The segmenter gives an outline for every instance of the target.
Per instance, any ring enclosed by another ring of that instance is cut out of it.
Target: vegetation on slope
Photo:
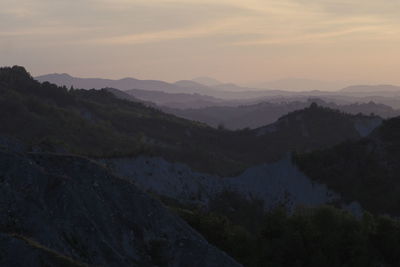
[[[262,129],[237,131],[211,128],[203,124],[175,117],[139,103],[116,98],[106,90],[80,90],[61,87],[45,82],[41,83],[35,81],[23,67],[0,68],[0,134],[15,137],[32,147],[33,150],[60,151],[95,157],[117,157],[144,154],[163,156],[169,160],[183,162],[198,170],[227,175],[235,174],[252,165],[278,159],[291,151],[305,151],[332,145],[350,138],[359,138],[353,124],[358,117],[315,106],[304,110],[289,114],[280,120],[277,131],[259,134]],[[334,135],[329,127],[331,124],[336,130]],[[371,117],[361,116],[367,120]]]
[[[316,103],[320,106],[327,107],[331,109],[339,110],[346,113],[355,115],[360,113],[365,114],[375,114],[384,118],[390,118],[400,115],[400,111],[386,105],[376,103],[371,101],[367,103],[354,103],[343,105],[336,104],[319,98],[310,98],[306,100],[296,100],[284,99],[280,102],[263,102],[255,104],[251,104],[236,106],[223,106],[223,103],[216,106],[210,106],[202,108],[196,108],[192,107],[184,109],[181,107],[177,108],[167,107],[162,108],[165,112],[173,114],[183,118],[203,122],[214,127],[218,127],[218,125],[223,125],[228,129],[242,129],[247,127],[252,129],[273,123],[281,117],[290,112],[303,109],[309,107],[312,102]]]
[[[363,207],[374,213],[387,213],[395,215],[400,215],[400,182],[398,174],[400,173],[400,118],[394,118],[386,121],[368,137],[355,142],[346,142],[329,149],[316,151],[305,154],[296,155],[294,159],[302,170],[311,178],[326,184],[349,200],[356,200],[360,202]]]
[[[313,209],[299,209],[289,216],[284,209],[278,208],[265,214],[260,218],[257,228],[249,228],[241,224],[233,223],[231,217],[212,213],[197,211],[178,210],[179,214],[195,229],[205,236],[209,242],[226,251],[238,261],[248,267],[278,266],[285,267],[340,267],[345,266],[354,267],[397,266],[400,262],[400,223],[388,217],[382,216],[374,216],[367,213],[360,219],[356,218],[350,214],[332,207],[321,207]]]
[[[36,81],[22,67],[0,68],[0,112],[1,134],[18,138],[36,149],[62,151],[94,157],[104,157],[131,156],[144,153],[162,155],[173,160],[180,160],[188,163],[199,162],[194,167],[207,169],[216,173],[226,166],[234,170],[244,165],[236,161],[233,152],[228,156],[223,155],[224,149],[229,144],[224,144],[225,139],[228,143],[230,138],[221,138],[221,134],[228,137],[228,134],[211,128],[204,125],[175,117],[139,103],[118,99],[105,90],[69,90],[64,87],[58,87],[49,83],[40,83]]]

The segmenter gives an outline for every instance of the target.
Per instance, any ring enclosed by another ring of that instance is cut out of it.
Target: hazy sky
[[[33,75],[57,72],[65,72],[78,76],[91,76],[115,78],[130,76],[145,79],[161,79],[169,81],[192,78],[198,76],[210,76],[226,81],[238,82],[263,81],[288,77],[298,77],[325,80],[349,80],[371,82],[400,83],[400,0],[181,0],[0,0],[0,65],[25,65]]]

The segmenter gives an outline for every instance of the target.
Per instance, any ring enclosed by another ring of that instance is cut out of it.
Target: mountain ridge
[[[253,165],[278,160],[289,152],[311,150],[334,145],[349,138],[356,139],[362,137],[355,127],[358,117],[323,108],[308,108],[285,117],[288,124],[280,123],[277,131],[266,131],[260,134],[261,130],[229,131],[223,128],[216,129],[201,123],[183,119],[163,112],[140,103],[118,99],[106,90],[69,90],[65,87],[58,87],[47,82],[41,83],[34,80],[22,67],[0,69],[0,83],[6,87],[0,95],[0,121],[3,126],[0,133],[16,137],[29,144],[33,149],[56,151],[66,151],[91,157],[117,157],[142,154],[160,155],[171,161],[180,161],[189,165],[194,169],[219,174],[238,173]],[[338,131],[334,136],[328,124],[335,125]],[[366,120],[374,120],[376,117],[360,116]]]
[[[381,84],[379,85],[355,85],[347,87],[342,89],[340,92],[357,93],[374,93],[378,94],[381,93],[400,92],[400,86],[393,85],[387,84]]]

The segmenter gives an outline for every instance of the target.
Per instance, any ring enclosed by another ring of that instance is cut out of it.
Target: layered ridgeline
[[[357,139],[380,121],[379,117],[346,114],[314,105],[303,110],[288,114],[272,125],[253,130],[233,131],[212,128],[203,124],[183,119],[170,115],[144,104],[128,100],[119,99],[106,90],[69,90],[65,87],[58,87],[49,83],[38,83],[22,67],[0,68],[0,121],[1,125],[0,134],[15,137],[30,145],[33,150],[62,151],[94,157],[112,157],[131,156],[141,154],[158,155],[172,161],[184,162],[193,168],[202,171],[230,175],[237,173],[252,165],[280,159],[289,152],[296,151],[300,152],[334,145],[348,139]]]
[[[340,201],[340,196],[321,185],[316,186],[291,163],[289,157],[292,152],[300,153],[333,146],[347,140],[357,140],[370,132],[383,121],[377,116],[350,115],[313,104],[308,108],[287,114],[273,124],[252,130],[232,131],[214,128],[188,120],[180,119],[138,102],[124,95],[128,100],[119,99],[106,90],[70,90],[47,83],[38,83],[21,67],[0,69],[0,109],[1,134],[21,140],[26,146],[28,151],[41,151],[69,153],[101,159],[120,175],[132,180],[144,189],[161,196],[174,199],[185,204],[199,204],[207,206],[210,201],[226,191],[238,192],[247,198],[255,197],[263,201],[264,207],[269,209],[282,204],[293,210],[297,205],[318,205],[334,201]],[[218,178],[222,176],[234,178],[224,181]],[[183,163],[177,165],[173,162]]]
[[[210,170],[218,171],[218,166],[238,166],[234,153],[228,156],[222,155],[230,141],[221,137],[222,132],[201,124],[171,116],[138,102],[117,99],[114,95],[106,90],[68,90],[64,87],[58,87],[49,83],[40,83],[36,81],[21,67],[0,69],[0,108],[1,134],[15,137],[30,145],[34,150],[67,151],[71,153],[95,157],[109,157],[133,155],[146,153],[163,155],[171,159],[202,163],[201,167],[208,166]]]
[[[366,208],[371,211],[378,213],[387,213],[398,216],[400,215],[400,182],[399,178],[400,168],[400,118],[394,118],[384,122],[381,126],[374,130],[368,137],[358,141],[344,143],[329,149],[318,151],[303,155],[298,155],[296,158],[297,163],[304,172],[310,177],[327,185],[341,194],[349,200],[357,199]]]
[[[400,115],[400,111],[387,105],[375,103],[371,101],[367,103],[336,104],[332,102],[328,102],[321,99],[312,98],[302,101],[296,100],[283,100],[280,102],[269,102],[268,99],[256,104],[236,105],[224,102],[217,106],[217,105],[200,108],[191,107],[190,109],[186,108],[182,108],[162,107],[164,111],[183,118],[203,122],[214,127],[222,125],[228,129],[257,128],[274,122],[281,117],[290,112],[308,107],[313,101],[321,106],[339,110],[346,113],[355,114],[361,113],[367,115],[372,113],[383,118],[395,117]]]

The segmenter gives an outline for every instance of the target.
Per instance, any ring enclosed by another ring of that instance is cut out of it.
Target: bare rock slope
[[[180,219],[172,214],[157,201],[136,188],[131,182],[113,175],[96,163],[81,157],[38,153],[28,154],[0,150],[0,266],[160,266],[240,266],[224,253],[207,243],[205,239]]]
[[[132,181],[139,187],[160,196],[179,201],[183,204],[207,206],[214,199],[225,192],[230,192],[238,194],[249,200],[254,199],[261,200],[267,210],[284,204],[290,211],[299,206],[317,206],[333,202],[341,202],[340,195],[329,189],[323,184],[315,182],[305,175],[286,157],[277,162],[255,166],[248,169],[236,177],[221,177],[194,171],[184,164],[168,162],[161,158],[138,157],[134,158],[106,159],[102,161],[112,170],[119,175]],[[360,207],[356,202],[349,206],[343,206],[356,214],[360,213]]]

